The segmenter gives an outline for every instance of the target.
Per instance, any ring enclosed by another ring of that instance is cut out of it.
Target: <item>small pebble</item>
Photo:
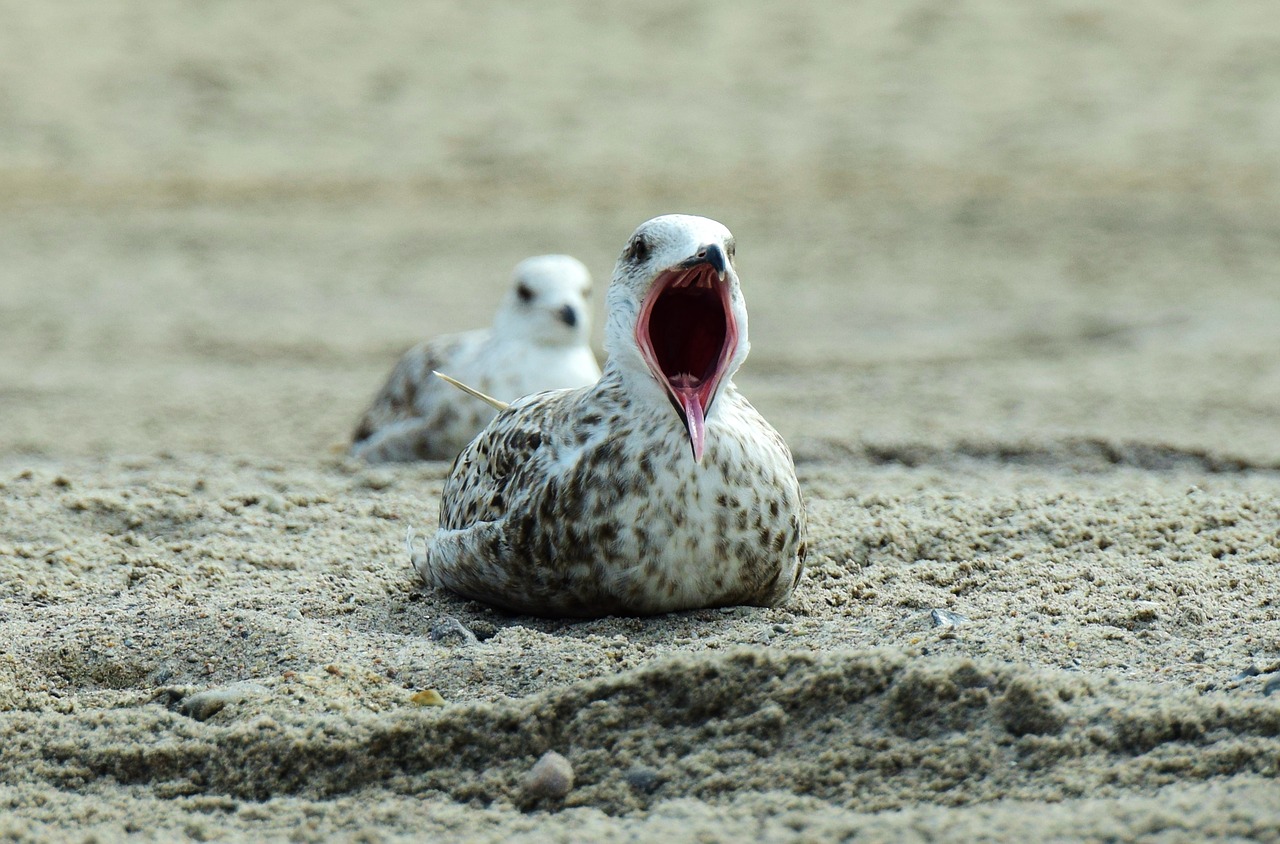
[[[462,645],[473,645],[478,643],[478,637],[454,617],[446,616],[434,625],[430,632],[431,639],[438,642]]]
[[[251,698],[268,695],[271,691],[260,683],[244,681],[222,687],[212,688],[183,698],[178,704],[179,711],[197,721],[205,721],[224,709],[229,704],[242,702]]]
[[[930,614],[934,627],[957,627],[965,623],[969,620],[966,616],[943,609],[938,609],[934,608]]]
[[[1277,673],[1267,681],[1262,690],[1263,695],[1268,697],[1272,694],[1280,691],[1280,673]]]
[[[562,799],[573,789],[574,777],[572,765],[565,757],[554,751],[547,751],[531,769],[525,783],[525,792],[528,797],[535,799]]]
[[[659,787],[659,777],[657,772],[649,768],[641,766],[636,766],[629,769],[625,774],[624,779],[633,790],[645,794],[651,794]]]
[[[445,706],[445,701],[438,691],[434,689],[426,689],[413,694],[410,699],[413,704],[420,706]]]

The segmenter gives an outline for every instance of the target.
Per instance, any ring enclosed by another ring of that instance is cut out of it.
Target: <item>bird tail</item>
[[[481,392],[453,378],[438,371],[433,370],[433,374],[453,386],[457,388],[465,393],[485,402],[499,411],[505,411],[509,406],[509,404],[496,399]]]

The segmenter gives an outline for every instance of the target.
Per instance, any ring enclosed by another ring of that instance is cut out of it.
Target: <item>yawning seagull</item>
[[[352,440],[351,453],[372,462],[453,459],[496,413],[483,402],[460,393],[431,374],[436,369],[506,402],[539,391],[594,384],[601,372],[588,344],[589,320],[587,303],[592,279],[585,265],[568,255],[545,255],[526,259],[516,266],[511,289],[504,299],[491,328],[436,338],[422,343],[406,352],[361,420]]]
[[[603,377],[593,386],[532,395],[513,402],[459,455],[443,490],[439,529],[426,548],[409,546],[414,565],[428,584],[513,611],[544,616],[640,615],[724,605],[779,605],[789,598],[803,570],[806,517],[792,458],[783,439],[737,391],[731,380],[748,353],[747,314],[734,264],[735,240],[721,223],[695,216],[671,215],[651,219],[636,230],[619,258],[608,293],[607,361]]]

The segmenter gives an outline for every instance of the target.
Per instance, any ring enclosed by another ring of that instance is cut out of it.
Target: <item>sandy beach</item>
[[[1075,2],[930,4],[448,3],[293,8],[247,3],[0,3],[0,798],[0,839],[22,841],[212,840],[737,841],[1280,840],[1280,43],[1269,6],[1181,0],[1116,7]],[[734,230],[753,349],[736,383],[791,444],[811,519],[808,572],[790,605],[574,622],[511,616],[422,586],[402,547],[406,528],[432,532],[448,463],[369,467],[343,454],[355,421],[401,351],[426,336],[487,324],[515,263],[532,253],[570,252],[592,269],[597,349],[605,283],[624,240],[647,217],[675,211],[713,216]],[[529,791],[528,772],[547,750],[569,760],[575,784],[563,799]]]

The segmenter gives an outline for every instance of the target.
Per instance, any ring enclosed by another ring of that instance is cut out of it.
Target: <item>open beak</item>
[[[642,304],[636,330],[639,347],[654,376],[663,384],[670,400],[686,426],[695,462],[701,462],[705,448],[705,421],[738,341],[738,330],[730,305],[730,291],[726,276],[729,261],[719,243],[702,247],[695,256],[659,274]]]

